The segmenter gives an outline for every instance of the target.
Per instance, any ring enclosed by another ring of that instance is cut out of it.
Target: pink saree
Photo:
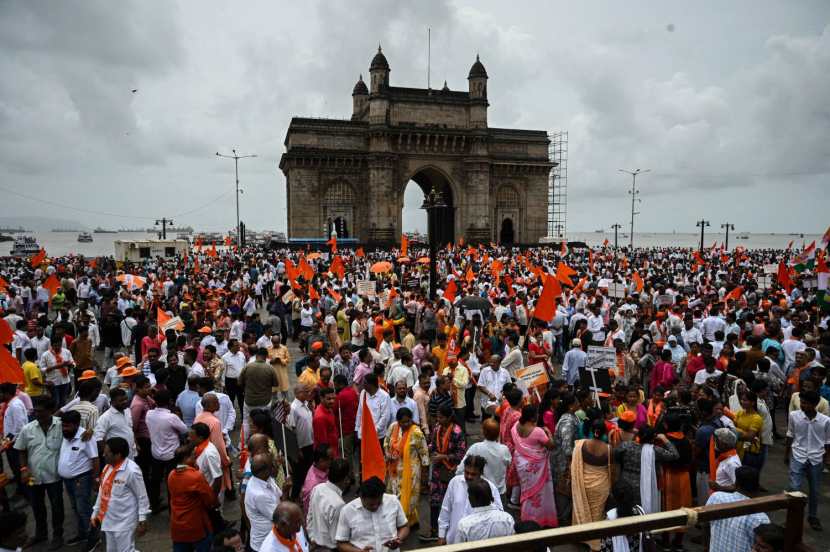
[[[511,430],[511,435],[514,447],[513,464],[520,483],[521,493],[521,521],[536,521],[541,527],[558,527],[558,521],[548,451],[542,444],[547,441],[547,436],[542,428],[536,428],[524,439],[518,432],[518,423]]]

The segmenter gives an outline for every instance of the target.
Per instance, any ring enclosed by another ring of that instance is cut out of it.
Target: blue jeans
[[[173,552],[210,552],[211,549],[213,536],[209,533],[204,539],[194,542],[173,542]]]
[[[55,402],[57,407],[60,408],[69,401],[69,397],[71,390],[71,384],[67,383],[67,384],[54,385],[52,391]]]
[[[85,538],[88,536],[90,528],[90,520],[93,506],[92,499],[93,476],[91,471],[90,471],[71,479],[64,479],[64,483],[69,499],[71,505],[76,517],[78,528],[78,537]]]
[[[808,517],[817,517],[817,510],[820,487],[820,479],[822,472],[823,466],[821,462],[815,465],[799,462],[791,458],[789,466],[789,491],[800,491],[803,478],[806,472],[809,491],[808,500]]]

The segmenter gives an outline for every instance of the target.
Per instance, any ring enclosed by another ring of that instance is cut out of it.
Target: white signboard
[[[625,298],[627,291],[627,286],[621,283],[613,282],[608,285],[608,296],[614,298]]]
[[[674,297],[669,294],[663,294],[657,296],[655,302],[658,307],[672,305],[674,302]]]
[[[765,291],[771,288],[773,284],[773,277],[770,275],[764,275],[762,276],[758,276],[756,280],[757,281],[758,289],[762,291]]]
[[[356,286],[357,290],[357,294],[361,296],[374,297],[376,296],[376,281],[372,280],[358,280]]]
[[[586,369],[594,370],[595,369],[608,369],[613,370],[616,366],[616,349],[612,347],[588,346],[586,362]]]
[[[296,295],[292,292],[294,291],[288,290],[282,297],[282,301],[284,304],[288,304],[292,302],[296,297]]]
[[[805,289],[817,289],[818,287],[818,282],[817,278],[807,278],[802,280],[802,287]]]
[[[773,263],[771,264],[765,264],[763,267],[764,274],[776,274],[778,271],[778,265]]]

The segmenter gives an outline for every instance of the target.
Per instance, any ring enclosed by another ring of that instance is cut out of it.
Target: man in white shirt
[[[123,438],[115,437],[108,440],[104,448],[104,455],[107,465],[100,477],[101,484],[92,514],[92,524],[100,528],[106,538],[106,551],[135,551],[135,538],[143,536],[147,529],[146,519],[150,511],[149,505],[141,470],[136,463],[128,458],[130,450],[129,444]]]
[[[110,390],[110,407],[97,420],[93,434],[93,440],[99,445],[99,450],[103,450],[104,443],[114,437],[120,437],[127,441],[129,447],[128,458],[134,458],[136,452],[131,413],[129,409],[129,401],[127,393],[123,388],[115,387]]]
[[[244,504],[246,516],[250,524],[250,530],[249,545],[252,550],[259,552],[261,544],[272,528],[272,517],[282,494],[271,475],[272,467],[272,460],[269,454],[257,454],[251,460],[251,470],[252,476],[247,484]]]
[[[786,458],[789,464],[789,491],[799,491],[803,480],[806,474],[809,489],[808,510],[808,522],[814,530],[821,531],[821,524],[817,515],[820,487],[820,479],[824,465],[830,464],[830,418],[816,410],[820,397],[815,390],[800,392],[800,409],[789,413],[786,441]]]
[[[63,342],[62,338],[53,338],[50,342],[50,349],[45,352],[41,357],[39,363],[40,368],[45,377],[45,382],[51,385],[53,396],[58,407],[62,406],[69,400],[70,388],[70,382],[69,373],[74,367],[74,362],[71,352],[67,349],[63,347]]]
[[[492,419],[486,419],[482,424],[482,433],[485,440],[475,443],[468,448],[464,458],[457,468],[456,475],[463,475],[465,471],[465,462],[467,457],[474,456],[484,458],[486,462],[483,472],[484,478],[495,485],[500,496],[506,493],[506,472],[513,458],[507,446],[498,442],[499,434],[499,423]]]
[[[197,467],[205,478],[206,482],[210,485],[214,492],[218,496],[222,486],[223,473],[221,457],[219,452],[215,445],[210,441],[210,430],[209,425],[199,422],[192,425],[189,431],[188,436],[189,441],[195,446],[196,462]]]
[[[515,520],[511,514],[503,511],[495,505],[491,489],[486,480],[479,478],[468,483],[468,499],[471,506],[471,513],[461,518],[458,524],[456,535],[456,542],[470,542],[512,535],[514,531]]]
[[[235,427],[236,416],[236,412],[230,397],[226,394],[215,390],[214,380],[208,377],[198,378],[198,393],[200,397],[210,393],[216,396],[219,402],[219,410],[214,413],[221,425],[223,433],[225,437],[226,444],[230,443],[229,435]],[[203,407],[200,400],[195,402],[195,415],[197,416],[203,412]]]
[[[194,349],[186,349],[184,353],[184,360],[187,367],[187,377],[197,377],[201,378],[207,376],[204,367],[197,359],[197,351]]]
[[[714,304],[710,309],[708,316],[701,321],[703,337],[708,341],[715,341],[715,332],[718,331],[725,332],[726,327],[726,323],[718,314],[718,307]]]
[[[152,511],[157,514],[160,510],[159,500],[162,481],[166,482],[168,474],[177,466],[174,459],[176,449],[181,445],[181,436],[187,434],[188,429],[180,418],[170,411],[170,392],[166,389],[159,389],[155,396],[156,408],[146,412],[146,422],[150,436],[151,446],[151,452],[153,459],[149,490],[149,497]]]
[[[691,343],[695,342],[703,346],[703,337],[699,329],[694,326],[693,319],[691,315],[684,317],[684,329],[681,330],[681,337],[685,348],[688,353],[690,351]]]
[[[604,321],[600,311],[602,307],[598,304],[593,304],[590,309],[591,314],[588,315],[587,320],[587,329],[591,334],[593,343],[600,346],[604,343],[605,337]]]
[[[319,547],[332,550],[337,549],[336,532],[341,509],[345,504],[342,495],[345,490],[351,483],[351,468],[349,462],[341,458],[332,460],[328,474],[328,480],[315,486],[311,493],[307,518],[308,536],[312,543]]]
[[[238,341],[242,340],[244,329],[244,323],[241,319],[241,314],[233,314],[232,317],[233,321],[230,328],[229,335],[229,341],[234,339]]]
[[[483,471],[486,461],[480,456],[467,456],[463,463],[464,469],[463,475],[456,475],[450,481],[444,496],[438,517],[438,545],[453,544],[457,542],[458,522],[473,511],[469,501],[467,488],[468,482],[482,478]],[[499,510],[503,510],[498,490],[492,482],[483,479],[490,487],[496,505]]]
[[[395,385],[398,381],[404,381],[407,389],[413,388],[417,382],[417,369],[414,365],[412,355],[405,350],[401,353],[399,361],[393,361],[386,380],[387,385],[391,387]]]
[[[375,552],[387,552],[398,549],[409,534],[407,519],[399,500],[395,495],[385,494],[385,484],[378,477],[374,476],[361,483],[359,496],[341,508],[337,526],[336,537],[337,543],[347,543],[359,550],[371,550]]]
[[[509,351],[501,363],[500,367],[506,370],[511,377],[515,377],[516,370],[522,368],[524,365],[524,360],[521,350],[518,346],[518,337],[512,333],[507,335],[507,346]]]
[[[373,374],[367,374],[364,379],[364,388],[359,397],[355,428],[357,435],[361,436],[362,420],[362,407],[364,400],[368,405],[370,410],[376,427],[378,437],[382,442],[386,434],[386,431],[392,420],[390,411],[389,396],[387,392],[379,388],[377,375]]]
[[[81,415],[75,411],[68,411],[61,415],[63,437],[58,464],[58,474],[63,481],[71,504],[77,520],[77,535],[64,542],[68,546],[86,542],[89,532],[92,509],[92,495],[94,480],[100,472],[97,445],[91,439],[83,441],[84,430],[81,426]]]
[[[796,363],[796,354],[805,351],[807,348],[806,344],[801,340],[803,333],[800,327],[794,327],[792,331],[791,337],[784,340],[781,346],[784,353],[785,361],[784,369],[786,374],[789,375]]]
[[[480,373],[477,383],[482,412],[493,415],[495,409],[498,405],[498,400],[501,395],[504,385],[512,380],[509,372],[505,368],[501,367],[501,358],[497,355],[491,356],[488,364],[484,365]]]
[[[238,382],[238,378],[247,362],[244,354],[240,349],[239,341],[235,339],[231,339],[228,343],[228,350],[221,358],[224,364],[223,379],[222,383],[223,387],[232,401],[237,400],[241,411],[243,408],[243,393]]]
[[[288,501],[281,501],[277,506],[273,514],[273,529],[269,531],[262,543],[259,552],[308,552],[310,548],[307,536],[302,524],[303,514],[301,509],[296,503]]]

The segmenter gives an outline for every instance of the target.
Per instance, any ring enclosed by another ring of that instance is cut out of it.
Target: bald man
[[[309,544],[306,534],[302,526],[303,514],[299,506],[293,502],[284,501],[279,503],[273,515],[273,528],[262,543],[259,552],[270,552],[299,551],[308,552]]]
[[[252,550],[259,552],[263,541],[272,530],[272,518],[281,497],[281,492],[272,477],[272,457],[266,453],[258,453],[251,458],[250,463],[252,477],[247,484],[245,492],[245,513],[250,524],[250,530],[249,545]]]
[[[194,423],[204,423],[210,430],[210,440],[214,445],[219,453],[223,472],[223,478],[221,490],[225,491],[232,488],[230,476],[230,460],[228,456],[221,424],[215,413],[219,410],[220,406],[219,401],[216,395],[212,393],[206,393],[201,400],[203,411],[194,418]]]

